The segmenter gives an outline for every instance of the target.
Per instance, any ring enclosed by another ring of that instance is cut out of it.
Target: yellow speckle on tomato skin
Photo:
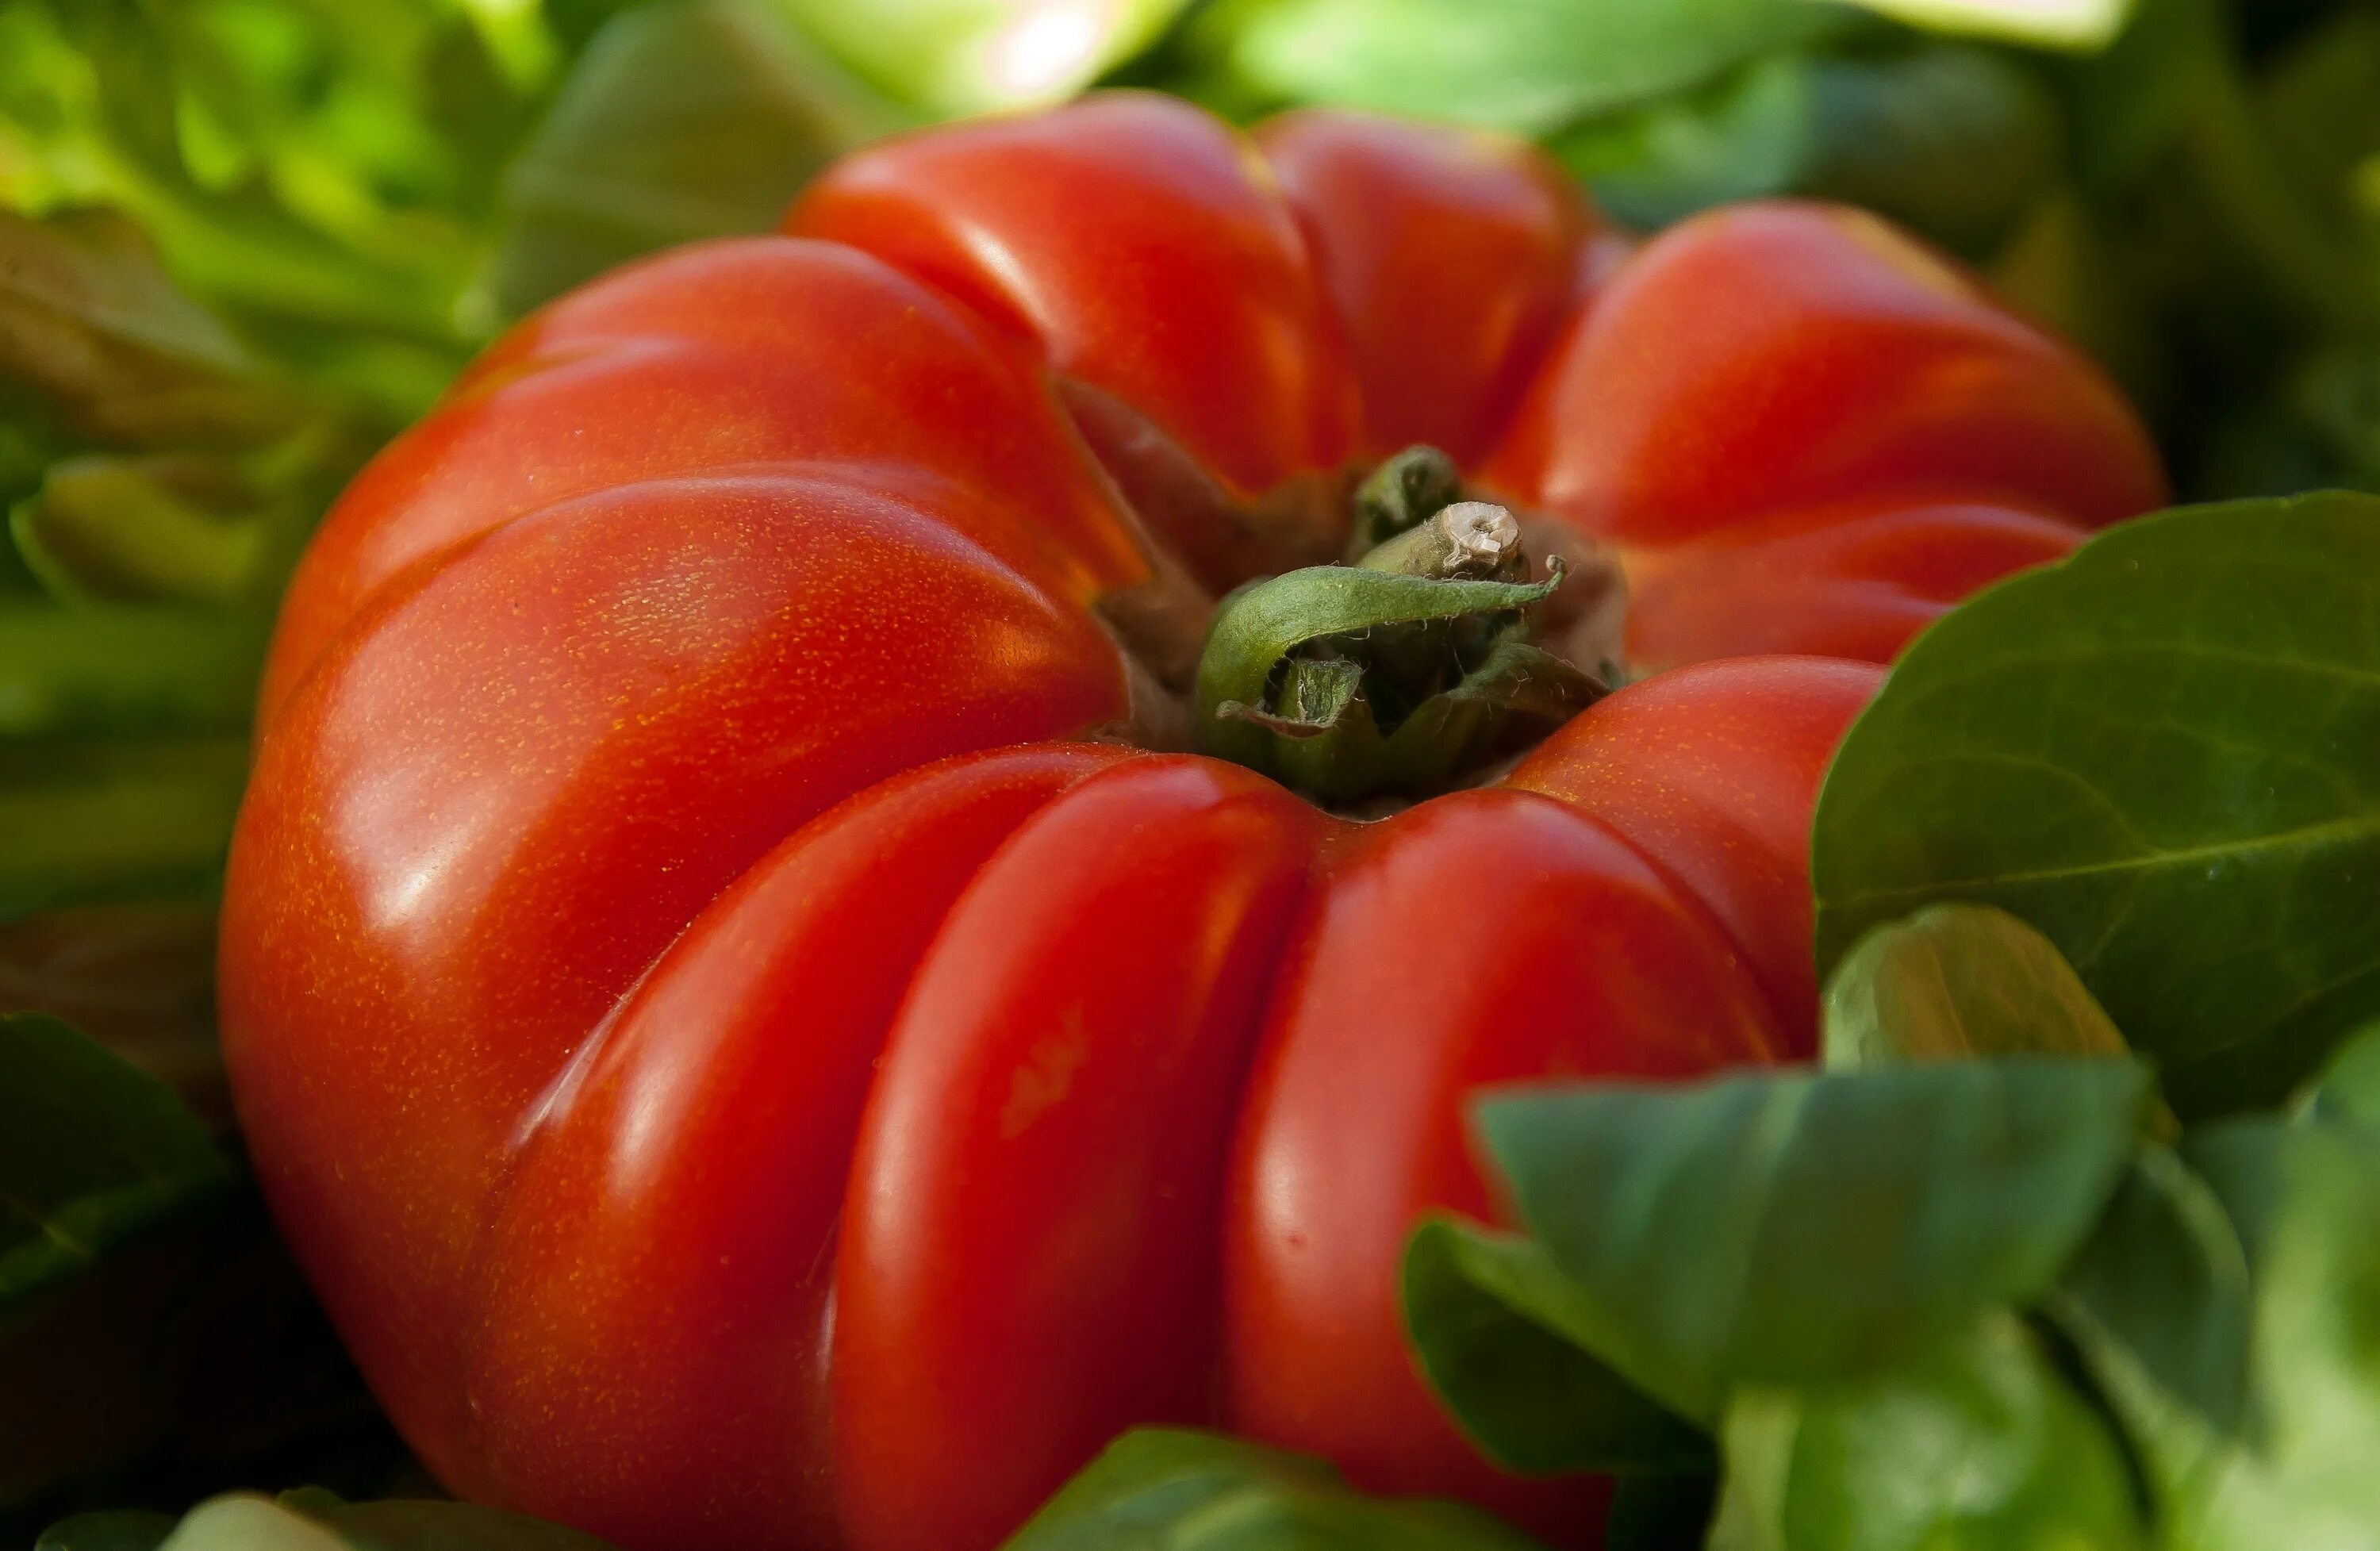
[[[1036,1043],[1026,1062],[1014,1072],[1000,1117],[1000,1136],[1004,1141],[1014,1140],[1065,1097],[1076,1074],[1088,1059],[1090,1041],[1079,1010],[1069,1010],[1058,1030]]]

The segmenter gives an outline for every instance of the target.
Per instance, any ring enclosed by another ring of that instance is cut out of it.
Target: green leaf
[[[164,1079],[219,1134],[229,1133],[229,1103],[214,1024],[215,919],[208,903],[188,902],[96,907],[0,926],[0,1007],[41,1010],[65,1019],[138,1066]]]
[[[2220,1196],[2168,1148],[2144,1147],[2120,1186],[2102,1222],[2043,1305],[2123,1426],[2154,1487],[2168,1500],[2184,1494],[2216,1446],[2243,1428],[2252,1289],[2249,1258]]]
[[[248,771],[248,724],[269,622],[264,614],[157,608],[73,611],[46,607],[0,607],[0,922],[55,906],[204,899],[217,883]]]
[[[1164,1429],[1142,1429],[1125,1434],[1086,1468],[1004,1545],[1004,1551],[1531,1551],[1536,1543],[1486,1517],[1451,1505],[1422,1501],[1391,1502],[1367,1498],[1343,1486],[1327,1464],[1211,1434]]]
[[[1636,1391],[1593,1355],[1597,1316],[1537,1243],[1444,1218],[1422,1223],[1408,1243],[1402,1269],[1402,1300],[1407,1327],[1422,1368],[1443,1402],[1485,1453],[1510,1470],[1536,1474],[1585,1471],[1628,1471],[1672,1473],[1706,1472],[1711,1465],[1710,1440]]]
[[[2230,1118],[2190,1129],[2176,1149],[2181,1158],[2215,1195],[2229,1222],[2252,1273],[2265,1257],[2283,1193],[2282,1152],[2288,1128],[2272,1116],[2257,1115]]]
[[[1949,1060],[2018,1054],[2121,1058],[2131,1053],[2121,1036],[2052,943],[2023,921],[1991,907],[1954,903],[1929,906],[1904,920],[1877,927],[1857,942],[1828,980],[1824,1000],[1825,1060],[1829,1066],[1856,1068],[1912,1060]]]
[[[1838,33],[1851,22],[1849,10],[1796,0],[1525,0],[1483,7],[1470,0],[1246,0],[1220,6],[1200,27],[1229,68],[1258,94],[1441,118],[1536,134],[1704,82],[1756,55]]]
[[[1591,186],[1599,203],[1622,221],[1653,228],[1720,203],[1790,192],[1864,203],[1963,251],[1977,252],[2007,235],[2058,166],[2058,106],[2035,74],[2000,54],[1969,45],[1928,44],[1885,55],[1771,55],[1757,58],[1706,90],[1580,124],[1553,137],[1549,148]]]
[[[1515,639],[1495,637],[1560,585],[1559,564],[1546,582],[1533,584],[1440,578],[1344,565],[1303,567],[1236,591],[1216,612],[1196,677],[1199,747],[1330,800],[1353,800],[1382,791],[1432,791],[1452,771],[1491,751],[1507,717],[1548,717],[1557,723],[1598,696],[1604,687],[1560,660]],[[1309,653],[1353,658],[1361,671],[1301,662]],[[1463,634],[1485,636],[1486,648],[1465,657]],[[1400,692],[1418,699],[1391,704]]]
[[[2326,1066],[2301,1099],[2301,1113],[2317,1123],[2338,1125],[2380,1138],[2380,1024],[2365,1027],[2343,1041]]]
[[[228,603],[262,593],[273,556],[273,534],[263,494],[246,483],[225,460],[178,455],[84,455],[52,463],[38,494],[18,503],[9,514],[11,532],[24,559],[55,596],[67,599],[153,600]]]
[[[2260,110],[2281,167],[2307,200],[2329,205],[2352,195],[2360,164],[2380,149],[2380,116],[2370,113],[2370,103],[2380,98],[2380,14],[2366,6],[2337,6],[2315,26],[2291,42],[2263,74],[2257,91]]]
[[[1800,55],[1782,54],[1757,58],[1706,88],[1682,95],[1668,95],[1625,112],[1595,117],[1553,135],[1548,147],[1573,174],[1588,183],[1599,206],[1622,222],[1652,230],[1719,204],[1793,191],[1810,178],[1821,157],[1815,67]]]
[[[0,1333],[0,1545],[25,1545],[46,1521],[34,1509],[165,1502],[179,1505],[239,1481],[322,1478],[359,1496],[374,1496],[395,1479],[417,1479],[406,1452],[368,1393],[253,1190],[242,1187],[112,1252],[87,1275],[41,1299]]]
[[[283,0],[160,8],[131,0],[82,0],[57,6],[13,4],[14,50],[0,49],[0,131],[13,139],[8,196],[33,208],[107,202],[137,219],[184,281],[212,305],[346,332],[383,332],[453,345],[472,331],[455,305],[478,255],[478,230],[507,149],[523,129],[552,58],[537,6],[428,6],[414,0],[350,0],[337,6]]]
[[[2047,1304],[2141,1458],[2170,1545],[2179,1551],[2244,1551],[2274,1545],[2363,1545],[2380,1511],[2380,1490],[2368,1467],[2380,1440],[2380,1351],[2370,1314],[2380,1303],[2380,1204],[2370,1186],[2380,1167],[2380,1140],[2315,1109],[2292,1124],[2266,1117],[2228,1121],[2192,1133],[2181,1154],[2192,1169],[2176,1169],[2150,1151],[2099,1235]]]
[[[1631,1474],[1618,1478],[1609,1516],[1603,1528],[1602,1551],[1687,1551],[1704,1546],[1713,1516],[1718,1485],[1715,1474],[1691,1475]]]
[[[1813,842],[1820,963],[1829,969],[1869,927],[1937,901],[1970,900],[2009,910],[2046,933],[2135,1048],[2156,1059],[2174,1105],[2185,1117],[2276,1102],[2320,1062],[2342,1032],[2380,1012],[2380,942],[2363,927],[2380,909],[2380,499],[2337,494],[2176,511],[2108,531],[2061,565],[2014,578],[1973,600],[1919,637],[1848,736],[1822,789]]]
[[[248,727],[268,630],[263,615],[161,608],[66,610],[40,607],[0,607],[0,740],[79,736],[241,733]]]
[[[232,1176],[201,1122],[182,1107],[167,1085],[132,1067],[63,1023],[41,1013],[0,1014],[0,1314],[22,1308],[29,1299],[82,1273],[110,1250],[219,1193]]]
[[[107,1511],[81,1514],[51,1526],[36,1543],[32,1551],[154,1551],[173,1531],[176,1522],[169,1515],[135,1511]]]
[[[245,737],[146,742],[47,744],[29,752],[0,748],[0,920],[59,905],[200,895],[215,888],[248,774],[249,748]]]
[[[488,283],[500,311],[514,317],[630,258],[698,237],[770,230],[798,189],[822,164],[861,141],[901,127],[905,117],[822,55],[770,0],[658,0],[613,18],[592,40],[547,116],[505,176],[502,220]]]
[[[65,212],[36,223],[0,209],[0,378],[18,378],[44,395],[59,421],[83,436],[142,443],[253,442],[285,431],[300,417],[298,406],[225,328],[168,279],[139,228],[120,216],[101,211]]]
[[[2123,29],[2133,7],[2134,0],[1846,0],[1900,21],[1937,31],[1991,38],[2053,48],[2089,52],[2106,48]]]
[[[2228,68],[2223,9],[2215,0],[2144,0],[2136,18],[2106,53],[2078,65],[2070,95],[2080,168],[2092,185],[2107,188],[2143,176],[2184,133],[2214,74]]]
[[[2193,1469],[2169,1472],[2160,1483],[2169,1543],[2187,1551],[2244,1551],[2276,1545],[2361,1545],[2380,1516],[2380,1486],[2370,1463],[2380,1444],[2380,1339],[2375,1339],[2371,1311],[2380,1305],[2380,1197],[2371,1187],[2380,1169],[2380,1143],[2360,1132],[2323,1123],[2281,1127],[2265,1122],[2256,1132],[2239,1127],[2230,1139],[2235,1155],[2261,1144],[2258,1209],[2269,1216],[2261,1232],[2247,1232],[2257,1288],[2250,1351],[2250,1427],[2232,1436],[2192,1436],[2192,1413],[2182,1412],[2168,1450],[2180,1459],[2195,1444]]]
[[[2001,52],[1970,45],[1934,43],[1879,58],[1820,58],[1812,63],[1815,150],[1797,191],[1868,206],[1964,253],[1981,253],[2006,237],[2062,168],[2062,115],[2040,71]]]
[[[937,114],[953,115],[1052,102],[1068,96],[1150,43],[1185,7],[1189,0],[1110,0],[1098,6],[1058,0],[787,0],[791,10],[802,24],[886,90]]]
[[[544,1521],[456,1502],[397,1500],[348,1504],[316,1489],[286,1493],[276,1500],[247,1493],[220,1496],[196,1507],[161,1545],[158,1551],[607,1551],[607,1542]]]
[[[1728,1468],[1710,1551],[2119,1551],[2144,1544],[2122,1454],[2091,1409],[2058,1377],[2025,1325],[2002,1310],[1980,1318],[1961,1339],[1917,1362],[1861,1383],[1803,1391],[1769,1389],[1741,1393],[1730,1406],[1722,1436]]]
[[[1733,1386],[1809,1384],[1876,1372],[1955,1335],[1988,1305],[2026,1300],[2048,1286],[2100,1213],[2137,1138],[2149,1087],[2146,1072],[2131,1062],[2017,1058],[1990,1062],[1948,1062],[1849,1072],[1753,1072],[1687,1086],[1617,1084],[1537,1091],[1485,1103],[1480,1126],[1529,1227],[1577,1291],[1575,1321],[1597,1354],[1644,1392],[1692,1422],[1713,1424]]]

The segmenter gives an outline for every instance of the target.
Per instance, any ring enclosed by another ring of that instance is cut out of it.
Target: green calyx
[[[1445,490],[1423,490],[1372,531],[1389,530],[1356,563],[1300,569],[1242,588],[1217,611],[1196,682],[1198,739],[1203,751],[1256,769],[1319,801],[1350,804],[1384,796],[1416,798],[1453,788],[1502,755],[1541,738],[1607,692],[1602,682],[1534,644],[1532,612],[1561,585],[1559,562],[1542,581],[1527,582],[1517,522],[1500,506],[1438,499],[1415,518],[1412,510]],[[1410,453],[1384,467],[1364,489],[1369,491],[1415,458]]]
[[[1381,544],[1418,526],[1463,497],[1462,475],[1451,457],[1433,446],[1415,445],[1396,454],[1375,467],[1354,492],[1349,560],[1355,563]]]

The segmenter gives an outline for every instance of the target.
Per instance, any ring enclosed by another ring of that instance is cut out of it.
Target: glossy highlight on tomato
[[[257,1173],[305,1266],[407,1439],[455,1492],[576,1523],[628,1547],[988,1548],[1121,1427],[1152,1421],[1219,1424],[1332,1459],[1363,1486],[1477,1500],[1571,1545],[1594,1545],[1605,1484],[1517,1482],[1483,1463],[1435,1408],[1402,1344],[1393,1267],[1418,1211],[1497,1213],[1463,1135],[1462,1102],[1481,1086],[1563,1073],[1682,1076],[1814,1048],[1806,828],[1827,759],[1900,644],[1961,597],[2165,497],[2146,437],[2098,371],[1998,306],[1957,268],[1864,213],[1799,202],[1717,211],[1634,247],[1525,145],[1469,132],[1307,111],[1240,133],[1177,101],[1117,93],[884,142],[829,170],[771,236],[698,245],[621,270],[522,322],[347,491],[308,552],[282,618],[227,887],[220,985],[227,1051]],[[1251,769],[1173,750],[1183,676],[1161,627],[1246,578],[1340,557],[1353,479],[1411,442],[1450,450],[1474,483],[1628,576],[1635,682],[1568,722],[1497,780],[1365,818],[1326,813]]]

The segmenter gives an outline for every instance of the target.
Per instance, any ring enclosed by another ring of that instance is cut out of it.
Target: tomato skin
[[[2018,571],[2063,559],[2089,537],[2088,529],[2070,520],[2006,501],[1893,495],[1830,503],[1739,523],[1682,545],[1630,553],[1629,658],[1638,671],[1653,671],[1719,657],[1774,653],[1823,655],[1889,662],[1918,632],[1984,586]],[[1775,595],[1780,575],[1803,578],[1803,586],[1782,599]]]
[[[440,406],[376,458],[335,505],[305,554],[276,634],[261,698],[268,719],[368,595],[411,564],[558,501],[640,480],[764,461],[839,462],[941,478],[1018,514],[1009,526],[1074,563],[1076,596],[1140,580],[1148,567],[1103,486],[1081,463],[1044,388],[1014,346],[915,281],[846,247],[764,237],[703,243],[634,264],[554,303],[513,332],[454,387]]]
[[[1183,103],[1130,93],[888,141],[823,176],[774,236],[698,246],[607,276],[508,334],[343,497],[292,586],[226,887],[220,983],[226,1055],[261,1185],[368,1376],[417,1451],[455,1491],[582,1523],[631,1551],[983,1547],[1112,1429],[1138,1420],[1207,1421],[1332,1457],[1366,1485],[1468,1496],[1591,1547],[1605,1483],[1519,1484],[1488,1469],[1434,1409],[1400,1342],[1392,1272],[1413,1212],[1495,1213],[1460,1117],[1475,1087],[1557,1073],[1681,1075],[1814,1048],[1806,832],[1825,762],[1894,650],[1953,600],[2163,494],[2140,429],[2094,370],[1880,224],[1824,206],[1759,206],[1692,223],[1630,253],[1521,145],[1346,115],[1295,115],[1244,138]],[[1139,729],[1148,682],[1099,624],[1122,597],[1184,568],[1218,586],[1342,547],[1348,477],[1415,433],[1463,452],[1472,475],[1604,544],[1633,582],[1634,652],[1660,669],[1548,738],[1505,782],[1362,825],[1328,818],[1236,767],[1079,740]]]
[[[1719,1065],[1772,1059],[1779,1044],[1765,1001],[1712,919],[1619,837],[1570,807],[1529,793],[1484,791],[1441,798],[1349,837],[1286,972],[1245,1103],[1232,1169],[1226,1279],[1229,1416],[1252,1436],[1331,1457],[1361,1485],[1486,1498],[1510,1509],[1579,1498],[1577,1483],[1534,1494],[1498,1478],[1460,1449],[1402,1348],[1395,1269],[1414,1218],[1431,1206],[1496,1217],[1464,1132],[1462,1096],[1488,1084],[1553,1075],[1689,1076]]]
[[[2152,443],[2119,394],[2095,367],[1992,302],[1970,276],[1874,216],[1837,206],[1781,201],[1723,208],[1681,224],[1644,247],[1572,324],[1485,473],[1497,488],[1629,546],[1648,548],[1692,539],[1734,521],[1838,500],[1907,491],[1926,497],[1959,491],[2020,501],[2095,527],[2165,504],[2167,490]]]
[[[1873,664],[1828,659],[1768,657],[1700,664],[1642,681],[1599,702],[1539,745],[1516,768],[1506,785],[1558,798],[1609,827],[1680,882],[1722,926],[1764,992],[1785,1055],[1803,1060],[1815,1055],[1816,987],[1810,946],[1815,927],[1808,877],[1808,838],[1819,787],[1836,747],[1885,677]]]
[[[525,1137],[477,1260],[482,1319],[466,1357],[482,1454],[505,1499],[631,1544],[665,1542],[687,1496],[710,1504],[709,1524],[728,1544],[826,1543],[834,1537],[822,1324],[849,1159],[886,1030],[917,960],[975,872],[1023,821],[1089,775],[1136,755],[1113,745],[1031,745],[948,760],[871,788],[797,831],[705,909],[581,1051]],[[657,1474],[677,1483],[676,1496],[650,1489]]]
[[[1451,130],[1327,110],[1286,112],[1258,127],[1256,138],[1304,226],[1316,268],[1343,321],[1366,412],[1365,447],[1375,459],[1414,443],[1434,444],[1463,464],[1481,456],[1502,427],[1579,290],[1584,249],[1596,224],[1565,173],[1538,149],[1503,137]]]
[[[1116,1434],[1137,1421],[1206,1422],[1213,1388],[1221,1165],[1258,1013],[1325,820],[1307,805],[1256,774],[1208,759],[1135,760],[1086,782],[1037,816],[983,868],[925,956],[892,1031],[856,1148],[838,1266],[832,1375],[838,1486],[844,1527],[857,1545],[900,1551],[996,1543]]]
[[[710,896],[814,813],[878,778],[953,751],[1062,734],[1122,711],[1114,651],[1090,624],[916,508],[845,484],[784,473],[623,487],[524,520],[409,577],[322,663],[264,740],[229,865],[220,1000],[245,1129],[276,1212],[377,1391],[436,1471],[465,1490],[484,1489],[455,1381],[474,1244],[514,1133],[565,1058]],[[842,575],[844,613],[801,606]],[[800,672],[830,648],[838,659],[832,677]]]
[[[849,244],[934,283],[1037,343],[1057,372],[1091,384],[1133,405],[1241,497],[1254,497],[1304,472],[1337,469],[1352,454],[1360,412],[1337,325],[1309,269],[1296,222],[1251,145],[1210,115],[1177,100],[1142,92],[1109,92],[1039,115],[989,120],[893,139],[846,157],[808,188],[785,220],[787,231]]]

